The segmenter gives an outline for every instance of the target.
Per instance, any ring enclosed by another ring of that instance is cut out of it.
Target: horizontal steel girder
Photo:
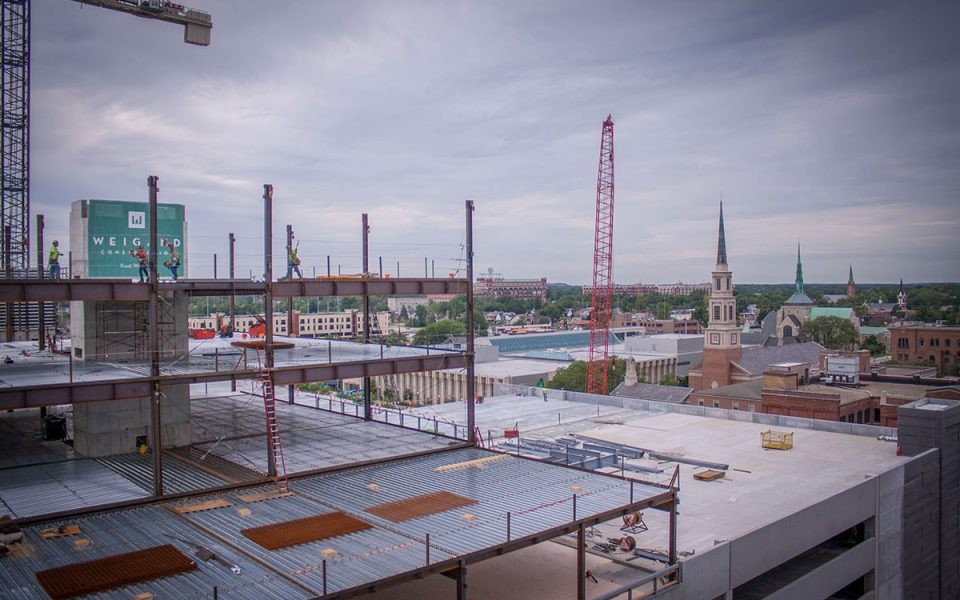
[[[273,370],[274,385],[290,385],[301,383],[458,368],[464,368],[469,360],[467,354],[450,354],[415,356],[352,362],[278,367]],[[0,410],[5,410],[90,402],[141,398],[150,396],[151,377],[138,377],[134,378],[97,382],[61,383],[11,388],[0,388]],[[186,384],[254,378],[260,374],[258,370],[249,369],[240,371],[195,373],[189,373],[163,376],[159,378],[162,384]]]

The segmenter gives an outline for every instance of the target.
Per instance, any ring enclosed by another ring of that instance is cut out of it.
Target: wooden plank
[[[467,461],[442,465],[434,468],[434,472],[444,472],[457,470],[467,468],[483,468],[488,464],[508,459],[510,457],[505,454],[499,454],[493,456]]]
[[[42,539],[53,539],[80,534],[82,529],[76,525],[68,525],[62,527],[41,529],[40,534]]]
[[[255,493],[236,496],[237,498],[246,503],[251,503],[285,497],[294,496],[294,492],[281,492],[274,490],[271,491]]]
[[[186,514],[220,508],[230,507],[234,505],[233,503],[225,499],[217,499],[203,502],[177,505],[172,507],[175,512],[181,514]]]

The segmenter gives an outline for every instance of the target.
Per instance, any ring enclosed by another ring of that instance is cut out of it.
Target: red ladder
[[[270,371],[261,368],[260,375],[266,417],[268,444],[272,452],[274,479],[278,492],[285,493],[289,491],[288,479],[286,473],[285,464],[276,409],[275,393]]]

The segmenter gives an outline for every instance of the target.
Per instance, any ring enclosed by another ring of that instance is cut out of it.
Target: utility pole
[[[288,224],[286,227],[287,273],[290,278],[292,278],[292,268],[290,264],[291,254],[293,247],[293,241],[294,235],[292,225]],[[290,296],[287,300],[287,326],[288,336],[293,337],[299,333],[294,331],[294,297]],[[295,398],[295,385],[288,385],[288,404],[294,404]]]

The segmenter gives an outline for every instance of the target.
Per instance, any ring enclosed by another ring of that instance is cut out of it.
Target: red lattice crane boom
[[[602,126],[602,131],[597,186],[593,278],[589,340],[589,352],[586,389],[587,393],[607,394],[608,368],[608,351],[609,327],[612,297],[612,255],[614,200],[614,145],[612,116],[608,115]]]

